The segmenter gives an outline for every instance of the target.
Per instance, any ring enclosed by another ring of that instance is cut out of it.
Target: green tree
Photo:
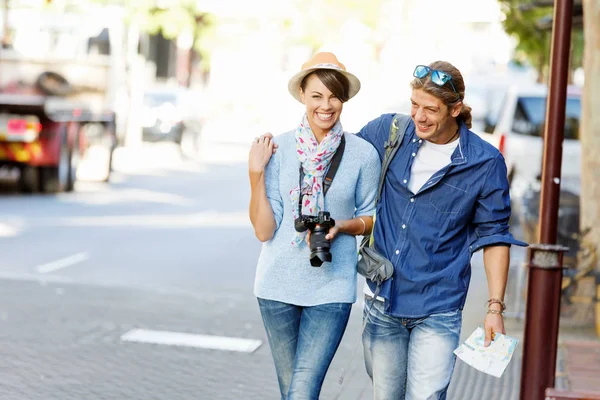
[[[553,11],[553,6],[539,6],[540,1],[530,0],[499,0],[502,10],[506,17],[503,23],[505,31],[517,40],[517,44],[514,59],[519,63],[532,65],[538,71],[538,82],[544,82],[548,74],[550,57],[551,29],[551,22]],[[574,28],[572,37],[571,71],[582,66],[583,60],[583,32],[581,28]]]

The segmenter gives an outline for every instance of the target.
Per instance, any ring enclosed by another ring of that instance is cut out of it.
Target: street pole
[[[521,375],[520,400],[544,400],[546,388],[554,387],[559,326],[563,255],[566,248],[556,245],[563,140],[568,79],[573,0],[555,0],[553,24],[550,79],[545,128],[539,235],[541,245],[529,246],[529,277]]]

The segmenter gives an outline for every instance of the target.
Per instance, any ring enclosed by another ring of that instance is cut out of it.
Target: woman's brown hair
[[[411,83],[412,89],[421,89],[430,94],[442,100],[445,105],[450,108],[457,104],[459,101],[462,102],[461,112],[457,118],[463,121],[470,130],[472,123],[472,117],[471,112],[472,108],[463,102],[465,94],[465,85],[464,80],[459,70],[450,63],[443,61],[436,61],[428,65],[431,70],[437,70],[450,74],[452,86],[449,82],[442,86],[437,85],[431,81],[431,73],[423,78],[415,78]],[[452,85],[453,85],[456,92],[453,90]]]
[[[307,80],[312,74],[316,75],[323,84],[339,99],[344,103],[349,100],[349,92],[350,84],[348,79],[341,73],[337,71],[328,69],[318,69],[304,77],[300,86],[304,93],[307,82]]]

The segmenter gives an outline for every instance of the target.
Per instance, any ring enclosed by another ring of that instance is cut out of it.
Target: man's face
[[[301,98],[306,107],[307,117],[310,125],[313,132],[317,133],[326,133],[330,131],[341,115],[343,105],[342,101],[333,94],[321,81],[314,73],[307,80],[305,90],[301,92]]]
[[[411,99],[411,116],[415,125],[417,137],[438,144],[443,144],[453,137],[456,130],[456,117],[460,114],[461,104],[460,102],[450,109],[438,98],[428,93],[421,89],[413,89]]]

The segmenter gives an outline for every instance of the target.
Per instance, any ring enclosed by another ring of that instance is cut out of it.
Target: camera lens
[[[329,230],[329,225],[325,226],[317,225],[314,229],[311,234],[310,245],[311,254],[310,255],[310,260],[311,266],[315,267],[319,267],[325,262],[332,262],[332,256],[330,252],[330,241],[325,238]]]

